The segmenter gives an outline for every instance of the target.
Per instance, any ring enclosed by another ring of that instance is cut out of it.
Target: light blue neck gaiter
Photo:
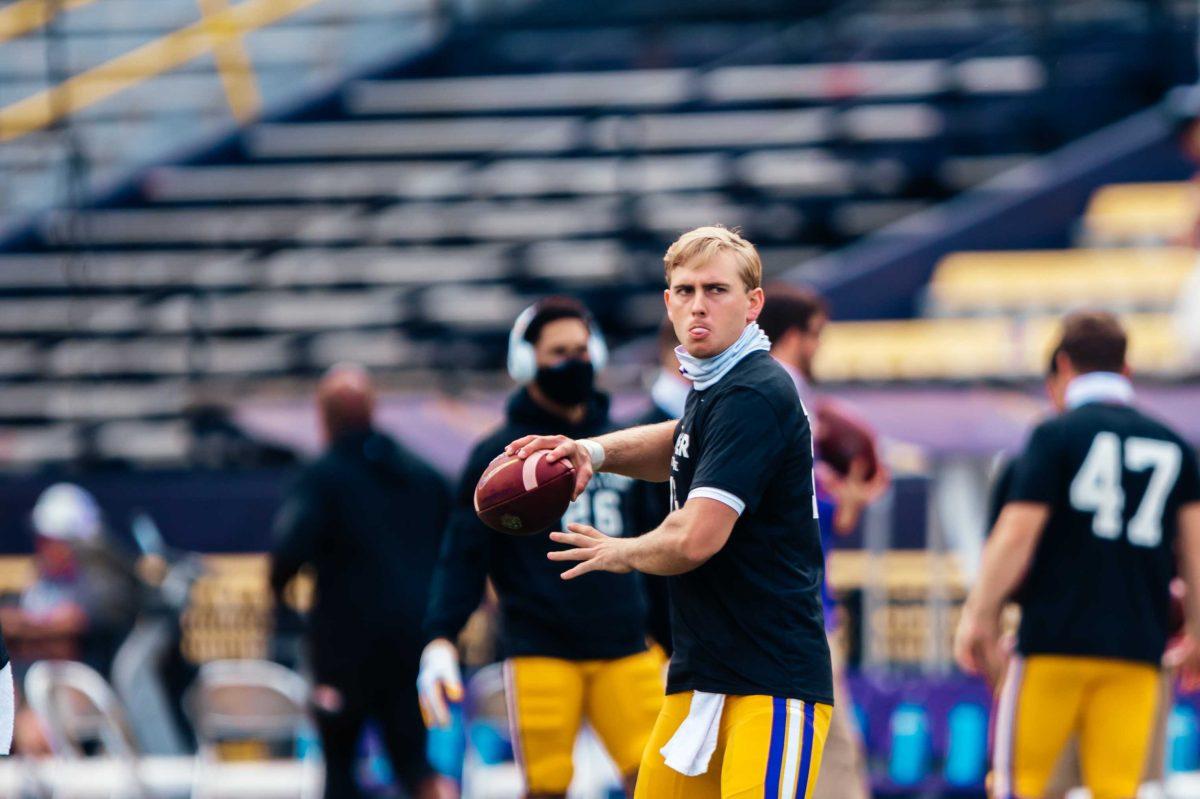
[[[721,353],[709,358],[699,358],[692,356],[681,346],[676,348],[675,353],[680,363],[680,371],[693,382],[693,388],[700,392],[715,384],[731,369],[746,356],[756,351],[770,351],[770,340],[753,321],[743,331],[737,340]]]

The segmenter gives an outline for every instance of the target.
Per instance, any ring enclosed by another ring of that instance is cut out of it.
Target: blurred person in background
[[[545,535],[518,537],[495,532],[480,521],[474,509],[474,489],[485,468],[515,437],[554,430],[579,438],[611,430],[608,396],[596,390],[593,379],[608,357],[603,340],[587,309],[573,298],[549,297],[526,309],[516,320],[509,339],[509,373],[520,386],[509,400],[506,422],[475,446],[464,471],[437,571],[426,627],[430,641],[422,658],[420,681],[423,709],[431,726],[450,722],[446,701],[460,699],[463,691],[455,641],[469,616],[480,604],[489,576],[499,597],[501,624],[499,648],[505,662],[510,728],[529,799],[565,796],[574,774],[573,749],[583,721],[587,719],[624,778],[627,792],[632,795],[637,768],[663,698],[662,657],[647,648],[646,607],[641,580],[636,574],[606,575],[591,581],[563,582],[561,566],[546,559],[548,551],[562,549]],[[571,504],[561,523],[603,524],[613,535],[634,534],[627,510],[632,479],[616,475],[593,481]]]
[[[631,423],[635,426],[653,424],[680,419],[691,383],[680,371],[675,349],[679,342],[668,318],[660,328],[657,340],[659,361],[659,368],[650,389],[651,407]],[[634,529],[643,532],[656,529],[670,512],[669,484],[638,480],[631,489],[631,511],[634,521]],[[667,655],[671,654],[669,597],[666,578],[653,575],[643,575],[648,603],[648,630],[651,636]]]
[[[814,432],[814,442],[821,441],[820,419],[830,409],[815,390],[814,363],[820,347],[822,333],[830,318],[827,302],[814,291],[783,284],[774,284],[767,287],[767,297],[759,323],[772,342],[771,354],[785,369],[795,384],[802,403],[809,413]],[[819,451],[816,472],[821,500],[833,513],[824,515],[833,525],[822,524],[823,541],[827,552],[831,543],[831,534],[848,535],[856,529],[866,507],[883,493],[890,483],[890,475],[881,462],[877,452],[855,458],[844,475],[821,460]],[[870,462],[880,464],[873,474],[868,474]],[[827,607],[831,597],[826,593]]]
[[[1126,362],[1127,337],[1116,316],[1105,312],[1077,312],[1066,317],[1055,361],[1063,385],[1064,412],[1038,425],[1015,466],[1006,501],[984,549],[980,573],[965,602],[955,639],[955,658],[965,672],[986,675],[1005,674],[996,709],[992,785],[996,796],[1043,797],[1064,749],[1077,736],[1083,782],[1095,799],[1128,799],[1136,794],[1146,766],[1161,689],[1160,669],[1171,632],[1171,583],[1177,571],[1188,584],[1184,616],[1192,639],[1200,629],[1200,604],[1196,592],[1200,568],[1200,473],[1195,452],[1171,430],[1136,410]],[[1010,658],[1003,645],[1000,615],[1005,603],[1018,589],[1022,613],[1015,654]],[[1196,649],[1173,653],[1190,672],[1196,667]]]
[[[422,644],[421,623],[428,599],[429,583],[449,509],[449,495],[443,480],[430,466],[372,425],[376,393],[367,372],[356,366],[333,366],[317,387],[317,403],[327,448],[322,456],[303,470],[277,515],[269,583],[278,602],[289,582],[306,564],[315,570],[315,589],[308,636],[315,685],[312,699],[326,765],[325,798],[339,799],[361,795],[354,775],[359,742],[368,718],[376,721],[397,782],[415,799],[437,799],[454,795],[453,786],[435,774],[426,757],[426,737],[414,687]]]
[[[81,661],[108,678],[114,654],[133,626],[141,603],[141,587],[135,569],[135,559],[116,545],[105,532],[102,513],[94,497],[86,490],[71,483],[54,484],[41,493],[30,516],[34,539],[35,581],[23,592],[17,605],[0,608],[0,624],[9,645],[18,685],[32,662],[45,659]],[[17,716],[17,744],[20,751],[34,755],[48,751],[41,729],[26,708]]]
[[[39,659],[68,659],[81,661],[106,675],[116,650],[133,625],[139,606],[140,588],[132,555],[121,550],[104,531],[102,513],[92,494],[75,484],[61,483],[50,486],[39,496],[31,516],[34,539],[36,580],[22,593],[18,606],[0,608],[0,621],[16,661],[29,662]]]
[[[816,292],[783,284],[767,286],[766,299],[758,323],[771,342],[771,354],[790,376],[808,413],[814,441],[819,439],[819,414],[814,412],[819,401],[814,392],[813,364],[820,346],[821,334],[829,318],[828,305]],[[818,799],[865,799],[869,794],[865,758],[860,734],[850,708],[850,694],[845,678],[845,656],[837,631],[836,602],[829,590],[827,577],[822,586],[825,620],[833,668],[835,701],[832,721],[814,797]],[[880,464],[868,479],[865,459],[859,458],[851,462],[848,474],[842,475],[818,459],[815,464],[822,548],[828,563],[834,534],[847,535],[855,530],[866,506],[886,490],[889,479],[887,471]]]
[[[985,538],[992,532],[1011,494],[1018,463],[1018,457],[1005,458],[1000,454],[995,465],[995,472],[988,498]],[[1045,392],[1055,412],[1060,414],[1066,410],[1065,398],[1066,381],[1058,368],[1058,354],[1060,350],[1056,347],[1051,353],[1044,381]],[[994,665],[998,668],[982,676],[994,690],[1003,678],[1008,662],[1007,658]],[[1003,648],[1006,655],[1010,653],[1015,643],[1015,630],[1005,629],[1002,641]],[[1013,603],[1020,603],[1022,586],[1018,585],[1009,598]],[[1074,781],[1056,794],[1052,789],[1047,796],[1058,796],[1078,783]]]
[[[1167,730],[1175,684],[1181,677],[1179,665],[1190,658],[1190,653],[1196,646],[1195,640],[1182,628],[1172,630],[1172,638],[1164,655],[1158,705],[1152,730],[1152,737],[1142,778],[1142,785],[1139,795],[1147,799],[1161,794],[1164,779]],[[1072,790],[1083,785],[1079,753],[1078,737],[1072,739],[1056,765],[1043,799],[1066,799]],[[988,512],[988,533],[994,528],[1009,498],[1017,468],[1017,458],[1011,458],[999,464],[989,497]],[[1044,383],[1047,395],[1055,412],[1061,414],[1067,410],[1066,393],[1068,381],[1058,367],[1059,348],[1054,348],[1050,357]],[[1011,653],[1016,644],[1015,627],[1006,614],[1002,641],[1003,659],[992,672],[984,675],[989,685],[994,688],[1000,684],[1009,665]],[[1176,578],[1171,585],[1173,604],[1179,603],[1185,589],[1183,581]],[[1022,586],[1018,585],[1009,600],[1018,605],[1022,602]],[[1196,675],[1183,674],[1184,690],[1195,684]]]

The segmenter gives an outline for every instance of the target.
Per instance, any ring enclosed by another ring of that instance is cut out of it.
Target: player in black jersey
[[[682,346],[676,351],[684,372],[693,382],[681,420],[629,429],[582,441],[556,436],[532,436],[513,441],[509,449],[524,458],[537,449],[552,449],[547,458],[571,457],[580,491],[598,470],[669,484],[671,512],[657,528],[637,538],[612,538],[594,527],[577,524],[550,537],[573,548],[549,553],[550,559],[574,565],[561,575],[569,581],[592,572],[626,573],[632,570],[670,576],[673,649],[666,699],[640,766],[637,798],[809,797],[818,773],[832,709],[831,669],[821,604],[823,565],[814,494],[811,430],[791,379],[769,354],[769,342],[754,323],[762,307],[761,262],[754,246],[733,231],[709,226],[685,233],[665,253],[667,311]]]
[[[1163,655],[1164,668],[1160,676],[1159,701],[1152,727],[1151,739],[1141,780],[1143,786],[1161,785],[1164,778],[1167,730],[1175,684],[1181,675],[1176,666],[1195,644],[1190,637],[1177,635],[1168,643],[1168,652]],[[1043,794],[1043,799],[1063,799],[1074,789],[1082,785],[1077,736],[1073,736],[1067,746],[1067,750],[1059,759]],[[989,529],[994,526],[1011,494],[1018,459],[1013,458],[1002,462],[997,470],[988,499],[987,522]],[[1066,408],[1066,382],[1058,369],[1058,349],[1050,357],[1045,378],[1045,389],[1055,411],[1061,414]],[[1011,650],[1013,636],[1006,623],[1005,638],[1005,652]],[[996,684],[1004,677],[1003,673],[986,675],[989,684]],[[1011,599],[1019,605],[1021,598],[1021,589],[1019,585]]]
[[[1065,319],[1056,365],[1066,383],[1065,412],[1038,425],[1015,467],[1009,496],[986,546],[979,578],[966,601],[955,640],[956,660],[969,673],[995,672],[1000,659],[999,616],[1003,603],[1020,583],[1022,614],[1015,657],[1007,670],[998,703],[994,737],[993,792],[996,797],[1041,798],[1056,760],[1072,734],[1079,735],[1083,780],[1095,799],[1131,799],[1137,791],[1157,702],[1159,665],[1168,636],[1169,586],[1177,568],[1189,585],[1188,627],[1194,634],[1200,627],[1196,588],[1200,570],[1200,471],[1194,450],[1169,428],[1136,410],[1125,363],[1126,336],[1118,321],[1108,313],[1082,312]]]
[[[428,724],[448,722],[443,697],[458,698],[462,690],[455,639],[483,597],[488,578],[500,599],[500,651],[505,660],[506,692],[514,746],[529,798],[564,796],[573,777],[573,748],[582,723],[586,718],[631,788],[662,698],[662,655],[647,649],[644,596],[638,575],[606,575],[604,581],[564,584],[545,554],[559,548],[545,536],[516,537],[492,531],[475,515],[473,491],[487,464],[515,437],[537,430],[562,429],[583,437],[610,431],[608,396],[594,389],[594,373],[603,368],[607,350],[585,306],[570,298],[550,297],[526,309],[515,322],[509,341],[509,372],[520,385],[509,401],[506,422],[476,445],[465,468],[434,578],[425,628],[429,642],[422,656],[418,688]],[[623,534],[632,479],[608,474],[575,499],[562,521],[610,526]]]

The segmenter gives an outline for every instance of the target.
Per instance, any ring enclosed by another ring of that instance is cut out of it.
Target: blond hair
[[[691,264],[695,261],[706,262],[722,251],[731,252],[737,261],[739,274],[747,292],[760,287],[762,280],[762,266],[760,257],[755,247],[738,232],[720,225],[695,228],[681,235],[667,250],[664,256],[665,279],[669,287],[673,271],[677,268]]]

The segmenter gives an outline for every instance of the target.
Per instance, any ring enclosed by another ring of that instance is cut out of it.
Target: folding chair
[[[114,692],[105,679],[93,669],[83,663],[68,661],[40,661],[30,668],[25,679],[26,700],[44,725],[54,756],[68,760],[78,760],[98,754],[105,754],[120,764],[128,784],[112,791],[114,796],[128,796],[131,789],[139,798],[152,795],[142,779],[139,766],[140,753],[129,729],[124,710]],[[51,785],[49,789],[52,796],[55,790]]]
[[[309,685],[300,675],[278,664],[256,660],[223,660],[203,664],[185,699],[185,707],[194,728],[198,744],[197,760],[193,784],[193,799],[200,799],[212,795],[210,781],[213,766],[218,760],[218,745],[225,741],[258,741],[270,744],[286,743],[294,748],[301,740],[315,740],[315,733],[308,714]],[[319,763],[312,757],[304,756],[303,783],[297,793],[307,798],[320,788]]]

